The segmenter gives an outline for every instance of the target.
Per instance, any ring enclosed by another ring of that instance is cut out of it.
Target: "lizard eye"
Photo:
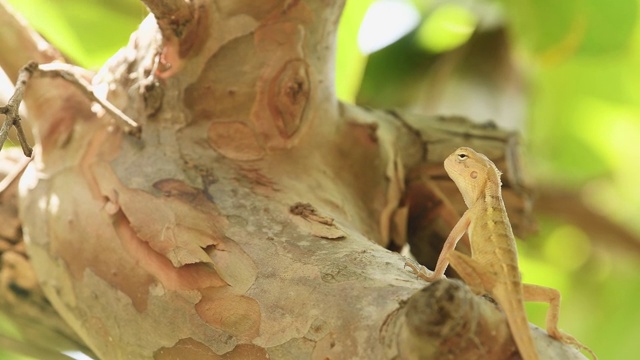
[[[468,158],[468,155],[464,153],[461,153],[457,154],[458,159],[460,160],[464,160]]]

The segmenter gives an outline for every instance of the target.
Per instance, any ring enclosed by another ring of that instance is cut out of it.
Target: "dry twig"
[[[21,124],[21,119],[19,113],[19,108],[23,98],[26,84],[38,67],[37,63],[31,62],[21,68],[16,84],[14,93],[8,102],[6,106],[0,107],[0,113],[5,114],[5,120],[0,130],[0,151],[8,136],[8,132],[13,125],[16,129],[18,138],[24,154],[28,157],[31,157],[33,150],[28,143]]]
[[[84,94],[87,98],[100,104],[111,116],[124,122],[130,128],[130,132],[137,136],[141,130],[139,125],[107,100],[96,95],[90,83],[84,78],[87,74],[87,70],[80,67],[62,63],[51,63],[38,65],[38,72],[43,75],[50,76],[59,77],[71,83]]]
[[[45,76],[50,76],[59,77],[71,83],[83,93],[87,98],[100,104],[111,116],[124,122],[129,129],[129,132],[136,136],[139,136],[141,129],[139,125],[107,100],[96,95],[90,83],[84,78],[88,75],[85,69],[72,65],[60,63],[54,63],[39,65],[33,61],[21,68],[13,95],[6,106],[0,107],[0,113],[4,114],[6,118],[0,130],[0,150],[1,150],[8,136],[8,132],[13,125],[16,128],[17,134],[25,156],[31,157],[33,149],[28,143],[21,124],[21,119],[19,115],[19,107],[23,99],[25,88],[27,83],[34,73],[38,73]]]

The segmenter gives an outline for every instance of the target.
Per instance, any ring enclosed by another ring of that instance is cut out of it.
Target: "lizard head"
[[[460,147],[445,159],[444,164],[445,169],[449,176],[455,183],[463,196],[466,206],[470,207],[475,203],[477,199],[483,196],[489,185],[492,190],[494,188],[493,183],[500,192],[500,172],[491,160],[484,155],[479,153],[468,147]]]

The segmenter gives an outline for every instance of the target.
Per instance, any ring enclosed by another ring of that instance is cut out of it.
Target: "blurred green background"
[[[492,119],[502,126],[523,133],[523,159],[539,198],[535,211],[538,222],[538,232],[518,243],[523,281],[557,288],[563,294],[559,327],[591,347],[601,359],[635,359],[640,338],[640,210],[640,154],[640,41],[639,2],[635,0],[579,0],[463,1],[380,0],[376,1],[347,1],[339,35],[337,93],[346,101],[377,107],[401,107],[432,114],[457,114],[481,121]],[[544,327],[547,304],[527,303],[530,321]],[[360,48],[352,46],[358,40]]]
[[[482,121],[493,118],[499,125],[523,133],[523,157],[538,194],[538,232],[519,243],[524,281],[557,288],[564,294],[559,326],[589,346],[603,359],[636,359],[640,330],[640,220],[640,165],[640,29],[638,0],[522,0],[518,1],[348,0],[338,33],[336,93],[343,101],[384,108],[400,107],[426,113],[463,115]],[[143,6],[135,0],[9,0],[33,26],[77,64],[95,69],[127,42],[129,35],[147,14]],[[530,320],[543,327],[547,305],[527,304]],[[0,332],[20,337],[6,320],[0,316]],[[23,359],[15,354],[0,351],[0,359]]]

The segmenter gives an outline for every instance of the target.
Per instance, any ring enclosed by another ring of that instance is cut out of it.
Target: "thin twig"
[[[22,147],[24,155],[30,158],[33,150],[28,143],[20,122],[19,108],[23,98],[26,84],[38,67],[37,63],[33,62],[29,62],[28,64],[22,67],[19,73],[15,88],[14,93],[9,100],[6,106],[0,107],[0,113],[5,114],[5,120],[0,130],[0,150],[1,150],[8,136],[9,129],[13,126],[16,126],[19,141]]]
[[[37,69],[40,74],[60,77],[74,85],[86,96],[91,100],[96,102],[102,106],[111,116],[122,121],[131,128],[130,132],[137,136],[141,130],[139,125],[107,100],[96,95],[90,83],[83,78],[83,74],[88,73],[85,69],[72,65],[60,63],[41,64]]]
[[[14,93],[8,102],[6,106],[0,107],[0,114],[5,114],[5,120],[0,129],[0,151],[8,137],[9,130],[13,125],[16,129],[18,138],[24,153],[26,157],[31,157],[33,151],[27,140],[21,124],[21,119],[19,115],[19,108],[23,98],[26,85],[29,80],[35,72],[47,76],[59,77],[71,83],[82,92],[85,96],[101,105],[111,116],[124,122],[129,129],[128,131],[135,136],[140,136],[141,129],[139,125],[107,100],[96,95],[90,83],[84,78],[90,76],[87,70],[79,67],[61,63],[54,63],[39,65],[33,61],[21,68],[15,88]]]
[[[23,152],[27,157],[31,157],[31,156],[33,149],[28,143],[21,121],[15,121],[13,125],[16,129],[17,137],[18,135],[19,142],[22,148]]]

